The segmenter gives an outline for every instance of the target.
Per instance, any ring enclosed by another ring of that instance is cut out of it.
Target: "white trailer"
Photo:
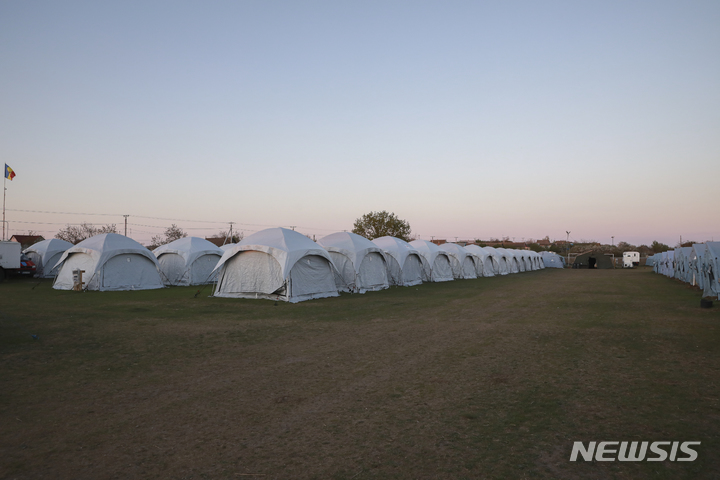
[[[5,241],[0,241],[0,283],[4,280],[6,276],[13,274],[25,274],[32,275],[36,272],[34,263],[21,253],[21,244],[17,242]]]
[[[640,256],[639,252],[623,252],[623,268],[632,268],[638,266],[640,261]]]

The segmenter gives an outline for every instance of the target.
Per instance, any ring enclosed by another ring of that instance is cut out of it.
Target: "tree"
[[[371,240],[385,236],[393,236],[409,242],[411,239],[411,228],[408,222],[399,218],[393,213],[389,213],[385,211],[379,212],[371,212],[362,216],[355,221],[352,232],[362,236]]]
[[[660,253],[668,251],[670,248],[668,245],[661,243],[657,241],[653,241],[651,245],[652,250],[656,253]]]
[[[231,237],[229,231],[225,231],[221,231],[213,237],[216,238],[222,238],[226,240],[225,244],[226,243],[237,243],[241,241],[244,237],[244,233],[235,231],[233,233]]]
[[[92,224],[83,223],[79,225],[67,225],[55,235],[55,238],[67,241],[74,244],[77,244],[86,239],[96,235],[107,233],[118,233],[115,224],[110,224],[98,227],[96,227]]]
[[[183,237],[187,237],[187,233],[185,232],[174,224],[170,225],[172,226],[166,229],[162,235],[153,236],[151,240],[151,244],[149,248],[153,250],[158,247],[165,244],[170,243]]]

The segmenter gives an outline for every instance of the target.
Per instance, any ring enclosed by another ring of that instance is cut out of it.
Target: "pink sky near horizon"
[[[67,223],[114,223],[122,230],[123,214],[128,214],[132,237],[144,244],[175,222],[191,235],[205,236],[226,229],[232,220],[245,234],[269,226],[295,226],[304,233],[320,236],[352,228],[353,220],[370,211],[387,210],[406,220],[421,238],[539,238],[587,240],[639,243],[720,240],[720,214],[716,208],[720,158],[720,2],[604,2],[600,4],[513,2],[496,4],[456,1],[446,3],[220,2],[179,3],[7,2],[0,4],[0,158],[18,174],[7,186],[7,218],[10,234],[33,230],[50,237]],[[69,212],[73,215],[19,211]]]

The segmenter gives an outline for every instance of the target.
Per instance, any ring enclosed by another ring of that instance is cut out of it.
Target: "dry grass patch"
[[[246,474],[262,474],[266,478],[713,478],[720,468],[718,435],[720,420],[718,309],[700,310],[698,293],[646,270],[618,271],[546,270],[509,276],[434,284],[293,304],[256,301],[194,297],[197,288],[176,288],[144,292],[86,293],[55,292],[47,282],[32,290],[30,282],[0,284],[0,456],[1,478],[239,478]],[[692,463],[569,463],[573,440],[669,440],[702,440],[699,460]]]

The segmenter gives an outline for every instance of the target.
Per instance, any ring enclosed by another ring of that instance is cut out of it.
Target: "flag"
[[[5,178],[12,180],[16,176],[15,172],[6,164],[5,165],[5,174],[4,172]]]

